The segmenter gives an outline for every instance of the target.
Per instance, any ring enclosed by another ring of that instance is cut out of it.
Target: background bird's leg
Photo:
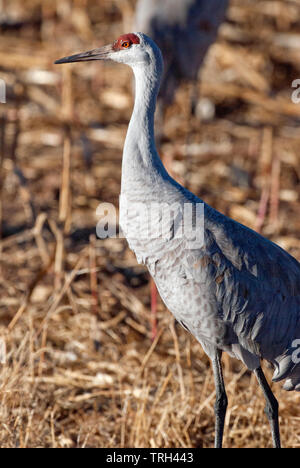
[[[199,98],[198,82],[196,81],[191,84],[189,92],[189,105],[187,121],[188,121],[188,130],[186,135],[185,144],[185,152],[184,156],[185,168],[185,175],[183,183],[187,189],[189,189],[190,177],[192,172],[192,168],[193,158],[190,152],[190,148],[192,143],[193,131],[193,119],[196,114],[196,110]]]
[[[199,84],[197,80],[195,80],[192,84],[191,88],[190,97],[190,115],[192,116],[196,116],[196,111],[199,99]]]
[[[212,365],[214,376],[216,392],[215,413],[215,448],[222,448],[222,444],[224,428],[226,412],[228,403],[224,382],[222,370],[222,366],[221,361],[222,351],[216,349],[214,358],[212,360]]]
[[[273,443],[274,448],[281,448],[280,439],[280,434],[278,416],[278,403],[266,379],[261,367],[260,367],[254,371],[260,386],[262,389],[266,402],[265,412],[270,422],[272,435]]]
[[[172,168],[173,166],[174,155],[173,152],[164,153],[162,149],[162,144],[165,138],[165,127],[167,110],[167,106],[164,101],[162,97],[158,99],[156,108],[155,119],[155,141],[157,149],[161,157],[163,163],[167,171],[171,176],[176,178]]]

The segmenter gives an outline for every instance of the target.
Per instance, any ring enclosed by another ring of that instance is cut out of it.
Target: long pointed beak
[[[113,50],[112,45],[108,45],[97,49],[94,49],[89,51],[74,55],[62,58],[53,62],[56,64],[60,64],[76,62],[88,61],[101,60],[109,60],[110,56],[113,52]]]

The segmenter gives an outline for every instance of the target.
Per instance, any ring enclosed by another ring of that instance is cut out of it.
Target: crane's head
[[[142,33],[131,33],[129,34],[122,35],[112,44],[111,44],[79,54],[66,57],[56,61],[55,64],[100,60],[111,60],[117,62],[126,64],[134,68],[142,64],[145,66],[155,64],[157,69],[162,69],[163,65],[162,56],[159,48],[149,37]]]

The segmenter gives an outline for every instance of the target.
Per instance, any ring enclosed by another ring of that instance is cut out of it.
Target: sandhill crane
[[[211,44],[215,41],[219,27],[224,20],[229,0],[139,0],[136,7],[135,24],[135,29],[143,32],[153,39],[163,53],[165,67],[158,100],[161,113],[164,114],[165,108],[173,102],[175,91],[182,81],[192,81],[194,86],[191,103],[192,110],[196,107],[197,93],[196,81],[205,56]]]
[[[284,389],[300,391],[300,364],[299,353],[300,323],[300,263],[280,247],[253,231],[218,212],[179,184],[167,173],[156,150],[154,134],[154,115],[157,96],[163,72],[163,63],[161,51],[150,38],[142,33],[131,33],[120,37],[111,45],[58,60],[56,64],[94,60],[110,60],[128,65],[133,69],[136,83],[135,103],[124,147],[122,170],[120,222],[131,249],[135,252],[138,261],[146,265],[154,279],[163,300],[178,322],[196,337],[211,360],[216,388],[216,402],[215,406],[216,426],[215,447],[222,447],[227,398],[222,373],[221,356],[224,351],[241,360],[256,376],[266,401],[266,413],[270,422],[274,447],[280,447],[280,437],[278,415],[278,404],[260,366],[263,358],[274,366],[273,381],[285,380]],[[171,207],[174,216],[164,216],[166,207]],[[187,207],[192,208],[191,218],[184,216]],[[191,235],[191,231],[196,234],[197,243]],[[161,225],[161,233],[155,230]],[[202,218],[201,206],[205,214]]]

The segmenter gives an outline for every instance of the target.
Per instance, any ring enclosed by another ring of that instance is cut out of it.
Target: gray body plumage
[[[160,98],[166,106],[173,101],[175,91],[182,80],[197,80],[199,70],[209,47],[215,41],[219,27],[224,20],[229,0],[139,0],[137,5],[135,23],[136,30],[142,31],[152,38],[164,53],[165,71],[160,90]]]
[[[138,261],[147,266],[166,305],[178,321],[196,337],[211,358],[216,348],[225,351],[243,361],[249,369],[254,370],[260,366],[260,359],[267,359],[275,368],[273,379],[277,381],[288,378],[284,388],[300,390],[300,366],[293,358],[295,350],[294,341],[300,338],[300,264],[284,250],[255,232],[214,210],[171,178],[166,171],[156,151],[154,140],[153,117],[160,79],[162,75],[162,61],[160,51],[149,38],[139,33],[142,40],[149,45],[149,61],[146,75],[144,67],[137,65],[132,66],[136,79],[136,96],[135,105],[124,148],[122,175],[122,198],[126,199],[127,209],[121,203],[120,222],[131,248],[136,254]],[[162,220],[164,234],[170,233],[169,239],[143,236],[138,226],[147,227],[150,205],[154,220],[157,224],[161,217],[159,208],[153,212],[153,206],[163,203],[177,206],[174,219],[181,219],[185,203],[200,204],[204,207],[204,244],[198,248],[191,248],[187,239],[173,235],[177,228],[172,220]],[[138,204],[143,207],[139,212],[139,217],[134,207]]]

